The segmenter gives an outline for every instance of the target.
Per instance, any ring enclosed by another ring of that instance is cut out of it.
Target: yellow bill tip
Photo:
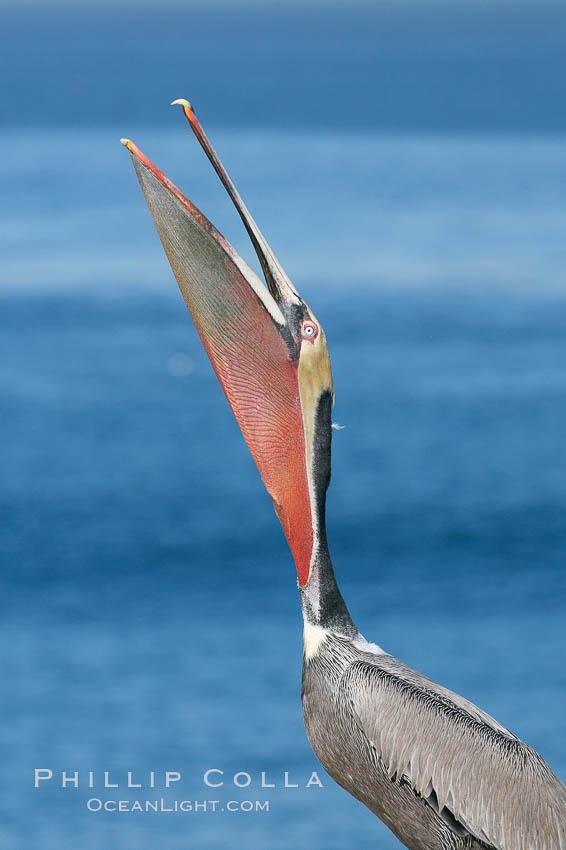
[[[180,105],[184,108],[182,109],[187,109],[191,111],[192,112],[194,112],[192,104],[187,100],[183,98],[180,98],[175,100],[171,102],[171,105]]]

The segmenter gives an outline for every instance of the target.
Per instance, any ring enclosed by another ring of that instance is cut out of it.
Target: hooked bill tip
[[[171,105],[181,105],[184,109],[188,109],[189,111],[194,112],[192,104],[187,100],[183,98],[180,98],[175,100],[171,102]]]

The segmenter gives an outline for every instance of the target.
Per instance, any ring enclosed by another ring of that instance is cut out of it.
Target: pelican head
[[[319,553],[326,550],[325,497],[330,477],[331,416],[333,389],[330,359],[324,330],[305,301],[300,297],[251,216],[205,134],[188,100],[178,100],[192,129],[231,198],[249,234],[265,278],[265,285],[193,203],[128,139],[121,140],[130,153],[145,199],[183,296],[206,351],[270,495],[294,558],[300,587],[306,586]]]

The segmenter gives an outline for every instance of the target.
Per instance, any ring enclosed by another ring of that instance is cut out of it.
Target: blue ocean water
[[[0,385],[2,472],[0,478],[3,729],[0,751],[5,816],[0,827],[0,846],[34,848],[258,848],[395,848],[400,845],[373,816],[329,780],[309,749],[299,709],[301,623],[292,562],[269,500],[180,298],[119,136],[128,135],[186,191],[255,267],[243,228],[197,144],[174,110],[142,114],[138,99],[123,105],[103,75],[117,78],[160,14],[142,6],[120,59],[117,36],[131,19],[132,7],[83,12],[109,33],[105,65],[93,58],[106,42],[68,6],[65,32],[56,32],[61,8],[46,4],[9,12],[13,27],[50,20],[50,30],[26,83],[43,62],[55,120],[33,121],[23,110],[0,133],[1,360]],[[212,107],[226,76],[222,65],[209,73],[200,115],[221,155],[281,261],[325,327],[331,349],[336,392],[333,473],[327,514],[331,549],[345,598],[363,634],[435,679],[472,699],[539,750],[562,778],[566,778],[564,643],[566,469],[562,459],[566,413],[566,139],[541,119],[530,127],[527,107],[501,132],[486,120],[466,129],[442,126],[442,103],[432,110],[431,125],[388,129],[356,119],[350,127],[308,120],[304,101],[294,121],[272,122],[270,98],[258,105],[250,127],[239,113]],[[191,800],[270,801],[270,812],[88,812],[89,798]],[[73,49],[93,91],[93,106],[111,100],[112,110],[65,119],[63,58]],[[481,14],[500,20],[506,4],[482,4],[470,36],[469,67],[480,62],[472,47],[489,40],[494,56],[505,56],[505,40],[483,30]],[[310,62],[317,69],[333,43],[343,62],[357,60],[345,26],[342,40],[314,39]],[[255,104],[249,68],[266,47],[259,42],[230,82]],[[157,94],[170,81],[165,34],[152,57]],[[341,105],[368,69],[334,74],[334,100]],[[298,49],[290,17],[273,49]],[[224,771],[225,786],[206,788],[202,775],[212,767]],[[448,42],[431,26],[428,51],[444,56]],[[273,91],[290,101],[284,70],[273,71]],[[34,790],[33,768],[52,769],[55,778]],[[61,771],[80,772],[80,788],[61,788]],[[531,20],[512,19],[527,45]],[[219,49],[204,26],[199,50]],[[164,790],[166,770],[180,772],[183,780]],[[232,776],[248,772],[251,786],[235,788]],[[351,20],[338,3],[327,20]],[[521,100],[515,90],[498,94],[506,103]],[[129,770],[143,789],[124,788]],[[324,786],[304,787],[315,770]],[[535,106],[550,117],[553,98]],[[104,770],[119,789],[103,789]],[[188,30],[188,23],[170,36],[176,43]]]

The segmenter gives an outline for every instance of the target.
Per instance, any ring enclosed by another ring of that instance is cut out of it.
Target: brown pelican
[[[122,140],[129,151],[150,212],[194,323],[272,500],[295,561],[304,622],[302,698],[305,725],[312,748],[328,773],[383,821],[407,847],[418,850],[566,850],[566,789],[539,754],[472,703],[428,679],[362,636],[356,628],[337,585],[328,549],[325,527],[325,499],[330,477],[332,374],[324,328],[288,278],[241,199],[206,136],[188,101],[180,100],[186,118],[237,209],[259,258],[267,288],[207,219],[130,140]]]

